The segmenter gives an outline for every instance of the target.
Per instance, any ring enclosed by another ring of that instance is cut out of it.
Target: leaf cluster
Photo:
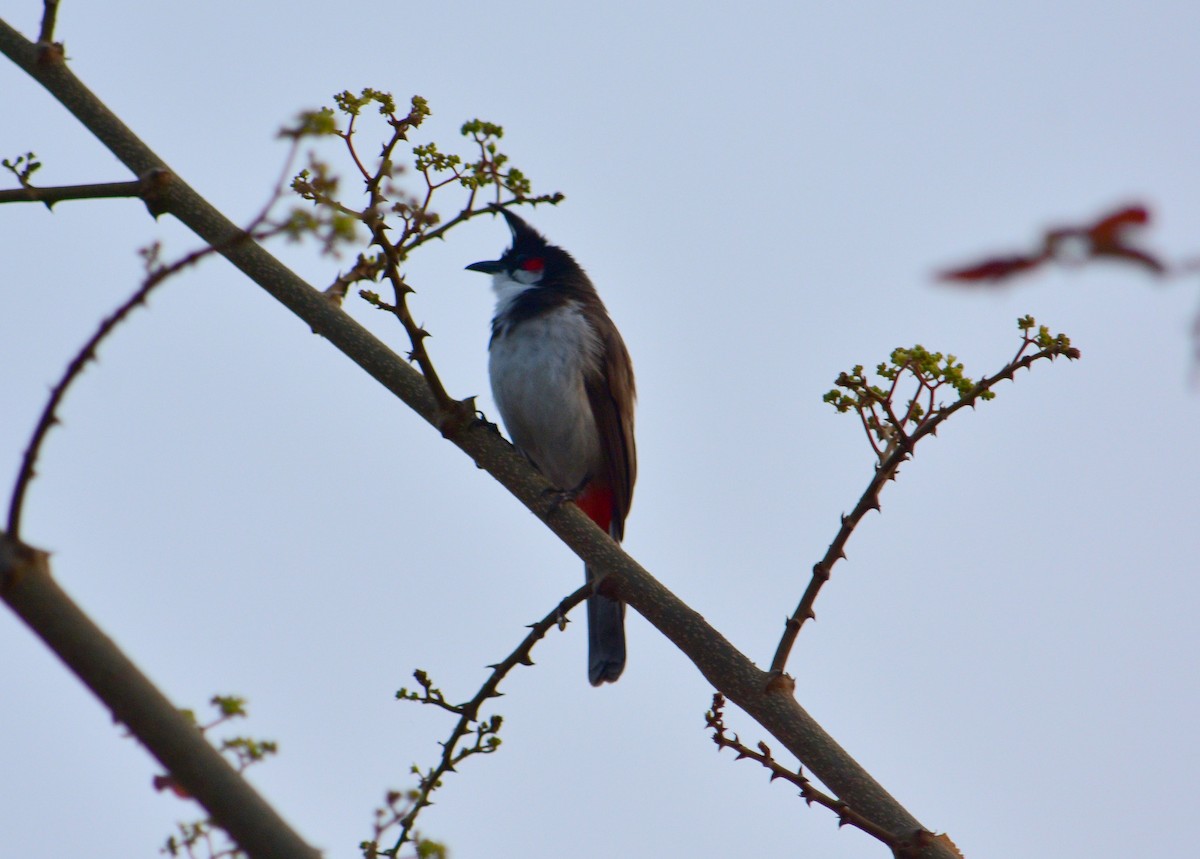
[[[31,176],[42,166],[33,152],[28,152],[11,160],[7,159],[0,160],[0,165],[11,172],[15,176],[22,187],[31,187]]]
[[[391,230],[395,236],[387,241],[401,262],[419,245],[432,238],[441,238],[449,226],[499,207],[519,203],[559,202],[562,194],[534,196],[531,181],[498,146],[504,132],[501,125],[475,118],[463,124],[459,133],[473,144],[470,156],[443,149],[437,141],[410,143],[410,136],[431,113],[427,100],[413,95],[407,114],[399,114],[392,94],[367,87],[357,94],[346,91],[334,95],[334,105],[303,113],[295,124],[280,135],[297,139],[335,137],[343,142],[343,154],[362,183],[362,197],[356,202],[340,193],[340,176],[329,163],[310,155],[309,165],[294,178],[291,189],[313,207],[293,210],[287,221],[292,239],[315,234],[330,253],[355,240],[357,225],[367,226],[377,247],[379,230]],[[374,105],[386,128],[377,156],[366,157],[358,140],[362,116]],[[433,206],[434,199],[447,187],[458,187],[468,192],[456,215],[446,220]],[[411,172],[420,178],[406,185],[399,178]],[[380,267],[386,265],[387,247],[379,247]],[[490,188],[492,192],[485,203],[479,194]]]
[[[874,450],[881,460],[900,445],[907,451],[916,437],[935,431],[938,424],[958,408],[995,398],[994,384],[1002,378],[1011,378],[1017,366],[1029,366],[1025,359],[1054,358],[1062,354],[1073,359],[1079,355],[1065,334],[1053,334],[1030,315],[1016,321],[1022,336],[1021,346],[1013,360],[1001,373],[978,382],[965,374],[963,365],[955,355],[931,351],[920,345],[893,349],[887,362],[880,362],[874,371],[878,381],[869,376],[861,364],[836,376],[835,387],[825,394],[823,399],[840,413],[854,412],[858,414]],[[954,394],[954,398],[946,403],[941,398],[944,391]],[[1037,355],[1026,355],[1032,347],[1038,350]]]

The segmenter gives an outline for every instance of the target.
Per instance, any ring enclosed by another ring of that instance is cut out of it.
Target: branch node
[[[764,690],[767,694],[783,693],[789,696],[794,695],[795,689],[795,681],[793,677],[781,671],[773,671],[769,673]]]

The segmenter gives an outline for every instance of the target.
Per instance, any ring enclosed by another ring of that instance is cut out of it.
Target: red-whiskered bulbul
[[[507,209],[500,209],[512,232],[512,245],[499,260],[472,263],[466,269],[491,274],[497,299],[489,348],[489,372],[494,399],[513,442],[554,486],[566,493],[599,526],[620,542],[637,472],[634,431],[635,382],[627,348],[586,273],[566,251],[548,243],[544,237]],[[597,594],[588,598],[589,680],[593,686],[618,680],[626,661],[623,603]],[[585,568],[589,582],[594,575]]]

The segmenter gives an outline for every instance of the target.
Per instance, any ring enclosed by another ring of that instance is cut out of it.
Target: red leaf
[[[1144,206],[1130,206],[1112,213],[1103,217],[1086,230],[1087,235],[1096,244],[1102,244],[1119,243],[1119,236],[1127,227],[1148,224],[1150,219],[1149,211]]]
[[[1031,257],[1023,256],[995,257],[972,266],[945,271],[938,275],[939,279],[945,281],[956,281],[972,283],[979,282],[994,282],[1006,279],[1035,267],[1044,261],[1045,257],[1040,255]]]
[[[1129,229],[1149,224],[1150,215],[1147,209],[1141,206],[1130,206],[1105,216],[1082,232],[1091,243],[1091,257],[1111,257],[1124,259],[1147,268],[1155,274],[1163,274],[1166,270],[1166,266],[1154,256],[1128,243]]]

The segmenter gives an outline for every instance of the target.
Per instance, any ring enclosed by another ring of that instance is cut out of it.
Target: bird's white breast
[[[510,437],[553,484],[562,489],[576,489],[599,465],[601,454],[600,441],[585,388],[584,376],[598,373],[603,347],[579,305],[565,304],[498,330],[490,349],[489,369],[493,394]],[[502,289],[496,278],[497,315],[504,313],[525,284],[506,281],[513,286]]]

